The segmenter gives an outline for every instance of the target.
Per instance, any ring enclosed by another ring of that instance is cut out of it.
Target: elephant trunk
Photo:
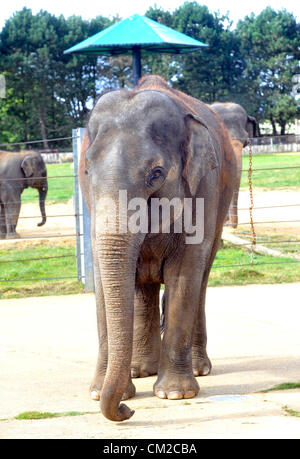
[[[130,380],[130,369],[132,353],[133,333],[133,310],[136,267],[139,250],[142,240],[138,235],[126,234],[98,234],[96,225],[96,252],[98,257],[105,302],[108,339],[108,366],[102,389],[100,406],[104,416],[113,421],[122,421],[130,418],[135,413],[124,404],[119,404]]]
[[[47,183],[46,185],[39,189],[39,204],[42,217],[42,221],[36,226],[43,226],[46,222],[45,202],[46,197],[48,189]]]

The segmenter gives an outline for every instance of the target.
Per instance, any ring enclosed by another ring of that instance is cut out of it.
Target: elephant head
[[[34,188],[39,191],[39,204],[42,217],[42,221],[37,226],[41,226],[46,223],[45,202],[46,197],[48,189],[47,176],[47,172],[45,164],[43,159],[41,155],[37,153],[30,153],[25,155],[23,160],[21,164],[21,168],[25,176],[26,180],[26,185]]]
[[[110,420],[121,421],[130,417],[133,413],[125,404],[119,404],[128,384],[129,379],[133,337],[133,308],[136,271],[141,247],[147,237],[152,237],[148,229],[144,232],[133,232],[124,227],[120,230],[121,219],[118,210],[120,206],[120,190],[126,191],[127,201],[133,203],[138,198],[146,202],[149,210],[152,198],[179,198],[182,203],[185,196],[195,196],[202,177],[219,165],[217,148],[205,122],[194,113],[182,108],[171,96],[163,91],[137,89],[133,91],[117,91],[106,94],[99,99],[90,117],[84,142],[79,171],[80,182],[84,197],[91,214],[92,237],[94,238],[94,258],[99,268],[105,305],[108,339],[108,365],[101,395],[101,411]],[[114,230],[103,231],[103,222],[115,221]],[[133,215],[134,207],[128,206],[128,222]]]
[[[229,210],[228,215],[229,224],[235,229],[238,225],[238,196],[241,178],[242,166],[242,152],[244,147],[248,145],[248,139],[259,135],[258,123],[254,117],[248,115],[244,108],[238,104],[229,102],[227,103],[215,103],[210,106],[218,115],[228,130],[231,140],[237,163],[237,172],[235,180],[235,190]]]
[[[255,118],[248,115],[244,108],[240,105],[235,103],[227,102],[229,103],[215,103],[210,106],[219,116],[227,128],[231,138],[233,140],[241,142],[244,148],[247,144],[248,138],[250,138],[258,136],[258,124]]]

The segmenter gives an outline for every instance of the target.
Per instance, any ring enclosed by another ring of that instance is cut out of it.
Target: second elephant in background
[[[225,125],[229,133],[237,162],[237,174],[233,197],[230,206],[228,214],[228,224],[234,228],[238,227],[238,197],[241,178],[242,166],[242,150],[247,144],[249,138],[258,137],[258,124],[255,118],[248,115],[244,108],[240,105],[235,103],[228,102],[226,103],[215,103],[210,106],[219,116]]]
[[[16,231],[19,216],[21,207],[21,195],[26,188],[31,187],[37,189],[39,193],[39,203],[42,219],[38,226],[43,226],[46,222],[45,201],[48,189],[46,165],[41,155],[37,152],[32,151],[14,152],[0,151],[0,239],[12,239],[20,237]]]

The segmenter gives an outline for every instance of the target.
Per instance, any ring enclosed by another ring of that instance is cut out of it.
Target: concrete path
[[[87,438],[118,439],[261,438],[300,438],[300,417],[290,416],[291,410],[300,412],[300,393],[298,389],[265,393],[259,391],[284,382],[300,382],[300,284],[210,288],[207,297],[208,349],[213,365],[213,374],[198,379],[201,389],[196,399],[173,401],[161,400],[151,395],[155,377],[134,380],[137,390],[137,396],[126,403],[137,412],[131,419],[122,423],[113,423],[105,419],[99,412],[99,403],[89,399],[89,384],[93,375],[97,353],[97,340],[94,298],[92,294],[33,298],[0,301],[0,438]],[[17,420],[13,417],[25,411],[35,411],[57,413],[75,411],[90,414],[35,420]]]

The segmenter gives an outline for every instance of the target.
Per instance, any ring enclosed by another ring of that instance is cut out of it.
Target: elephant
[[[153,390],[156,397],[172,399],[192,398],[198,394],[199,387],[196,376],[210,373],[211,363],[206,350],[207,339],[205,313],[205,296],[209,273],[217,251],[224,221],[233,195],[236,160],[228,132],[212,109],[200,101],[170,87],[165,80],[156,75],[142,77],[136,88],[111,91],[101,96],[92,110],[83,136],[79,167],[79,180],[85,203],[91,218],[91,235],[99,344],[97,366],[90,390],[97,393],[102,414],[111,421],[122,421],[130,418],[134,412],[120,401],[135,396],[135,387],[130,376],[158,375]],[[188,225],[179,232],[177,223],[188,215],[187,204],[191,205],[193,218],[197,218],[197,205],[202,202],[204,206],[200,221],[203,226],[202,237],[191,240],[186,237],[194,233]],[[166,231],[166,221],[161,218],[157,227],[152,227],[154,213],[150,213],[158,202],[171,202],[176,198],[180,205],[170,213],[169,227]],[[135,232],[130,225],[136,216],[137,202],[145,203],[144,219],[149,217],[143,229]],[[165,286],[164,331],[162,339],[160,332],[160,310],[159,306],[161,285]],[[124,207],[124,192],[129,203]]]
[[[41,226],[46,223],[45,202],[48,189],[46,166],[42,157],[39,153],[30,151],[14,152],[0,151],[0,238],[5,238],[9,239],[18,238],[19,234],[16,231],[21,205],[21,195],[24,189],[28,187],[36,188],[39,192],[39,202],[42,220],[37,226]]]
[[[231,138],[233,149],[235,153],[237,162],[237,170],[236,183],[233,198],[229,208],[228,221],[228,225],[237,228],[238,224],[238,199],[242,168],[242,150],[248,143],[248,138],[258,137],[258,124],[255,118],[248,115],[244,108],[239,104],[230,102],[222,103],[215,102],[210,106],[219,116],[225,125]]]

